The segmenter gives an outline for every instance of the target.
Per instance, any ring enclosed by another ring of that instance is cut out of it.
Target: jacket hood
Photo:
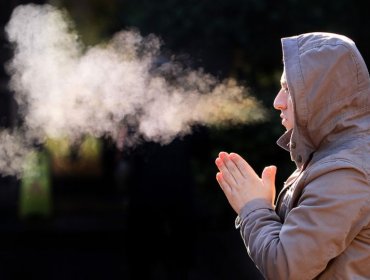
[[[282,43],[284,66],[288,88],[292,97],[295,117],[295,121],[293,129],[284,134],[278,141],[282,146],[288,145],[292,159],[299,167],[307,161],[313,152],[335,145],[343,144],[365,134],[369,134],[370,128],[370,83],[368,70],[362,57],[352,40],[344,36],[336,34],[315,32],[281,39]]]

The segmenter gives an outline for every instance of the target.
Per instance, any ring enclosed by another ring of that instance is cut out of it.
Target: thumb
[[[276,170],[277,170],[276,166],[268,166],[270,167],[265,167],[262,173],[262,175],[261,177],[263,185],[268,189],[269,198],[271,201],[272,205],[274,205],[275,197],[276,194],[275,183]]]
[[[265,167],[262,173],[262,178],[261,178],[264,185],[270,188],[275,188],[275,182],[276,170],[277,170],[276,166],[267,166],[269,167]]]

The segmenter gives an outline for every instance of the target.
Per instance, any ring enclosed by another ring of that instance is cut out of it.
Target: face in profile
[[[288,130],[292,129],[294,125],[294,113],[293,102],[290,94],[285,75],[284,71],[281,78],[281,88],[276,97],[275,98],[273,105],[275,109],[280,110],[281,112],[280,116],[282,120],[282,125]]]

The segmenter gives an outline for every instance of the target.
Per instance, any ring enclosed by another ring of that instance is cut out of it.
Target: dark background
[[[22,181],[12,176],[0,178],[0,279],[156,279],[262,279],[248,256],[238,232],[233,227],[235,215],[216,183],[214,161],[219,151],[235,151],[246,157],[259,174],[265,165],[274,164],[278,166],[277,189],[281,187],[284,180],[294,168],[287,153],[276,146],[275,141],[283,132],[278,113],[271,110],[270,118],[263,123],[222,128],[195,127],[193,133],[166,146],[150,143],[143,143],[134,149],[120,150],[108,139],[100,139],[102,150],[97,162],[76,170],[82,160],[72,150],[68,159],[64,159],[69,169],[63,172],[57,171],[48,160],[49,171],[50,209],[47,213],[32,213],[20,214]],[[165,0],[161,1],[145,0],[128,1],[120,0],[63,0],[47,2],[65,9],[69,12],[84,43],[93,45],[108,39],[118,30],[135,27],[145,36],[153,32],[164,41],[163,49],[180,57],[186,65],[195,69],[200,67],[221,79],[231,77],[248,86],[253,94],[268,108],[272,107],[273,98],[279,89],[279,81],[282,70],[280,38],[312,31],[321,31],[341,33],[354,39],[366,62],[370,60],[370,22],[366,1],[331,0],[327,1],[307,0],[270,1],[264,0]],[[4,28],[15,6],[32,2],[42,4],[48,1],[2,1],[0,8],[0,61],[0,125],[4,128],[15,127],[17,107],[8,88],[8,77],[3,65],[11,58],[12,50],[5,37]]]

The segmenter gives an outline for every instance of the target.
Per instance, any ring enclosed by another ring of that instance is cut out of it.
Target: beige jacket
[[[282,136],[278,142],[289,150],[298,168],[286,182],[274,209],[265,200],[254,200],[246,204],[238,217],[242,237],[251,257],[266,279],[291,279],[295,280],[314,279],[370,279],[370,82],[367,68],[354,43],[346,37],[327,33],[311,33],[282,39],[285,69],[288,87],[292,96],[295,110],[295,125],[293,129]]]

